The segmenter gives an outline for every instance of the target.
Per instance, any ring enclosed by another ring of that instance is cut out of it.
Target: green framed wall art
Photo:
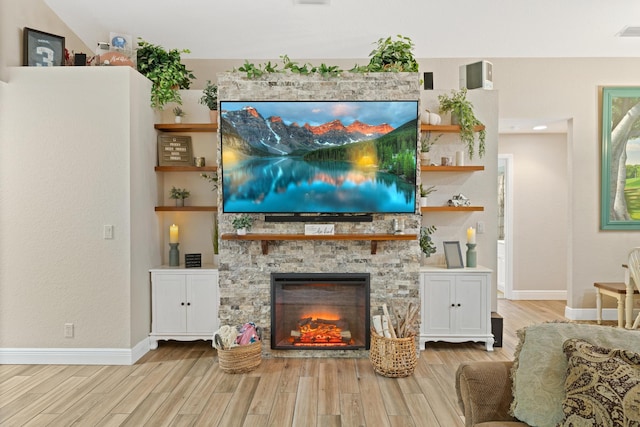
[[[640,87],[602,87],[602,155],[601,178],[601,230],[640,230]]]

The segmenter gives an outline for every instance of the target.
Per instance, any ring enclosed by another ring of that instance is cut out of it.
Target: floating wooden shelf
[[[186,206],[182,207],[172,206],[159,206],[155,207],[155,212],[181,212],[179,211],[186,212],[217,212],[217,206]]]
[[[244,235],[238,235],[234,233],[221,234],[221,240],[236,240],[261,241],[262,252],[264,255],[268,254],[268,245],[270,241],[284,241],[288,240],[303,241],[319,240],[342,241],[371,241],[371,254],[376,254],[377,250],[377,242],[382,241],[417,240],[417,234],[345,234],[323,235],[287,234],[269,234],[251,233]]]
[[[481,166],[421,166],[420,169],[421,171],[434,172],[465,172],[482,171],[486,168],[480,165]]]
[[[182,123],[178,124],[174,123],[170,124],[169,123],[165,124],[163,123],[161,124],[155,124],[154,127],[157,131],[158,130],[165,132],[217,132],[218,128],[218,123]]]
[[[461,206],[457,207],[453,206],[429,206],[420,208],[421,212],[449,212],[456,211],[460,212],[469,211],[484,211],[484,207],[480,206]]]
[[[421,124],[420,128],[422,132],[423,131],[428,131],[446,133],[460,133],[460,125],[427,125]],[[485,129],[484,125],[474,126],[474,132],[478,132]]]
[[[217,171],[217,166],[205,166],[201,167],[191,166],[155,166],[155,171],[158,172],[213,172]]]

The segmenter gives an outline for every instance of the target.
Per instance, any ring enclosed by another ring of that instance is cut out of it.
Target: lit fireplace
[[[272,307],[271,314],[271,349],[369,349],[369,274],[353,273],[340,274],[312,273],[272,273],[271,278]]]

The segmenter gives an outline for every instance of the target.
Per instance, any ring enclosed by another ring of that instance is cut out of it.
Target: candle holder
[[[179,266],[179,252],[178,247],[179,243],[169,243],[170,247],[169,256],[169,266]]]
[[[477,253],[475,249],[476,248],[476,244],[468,243],[466,245],[468,249],[467,248],[466,257],[466,266],[469,267],[477,267]]]

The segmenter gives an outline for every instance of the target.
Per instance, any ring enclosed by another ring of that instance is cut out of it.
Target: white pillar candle
[[[174,224],[173,223],[170,227],[170,233],[169,242],[172,243],[178,243],[178,226]]]
[[[467,243],[474,244],[476,243],[476,231],[474,228],[470,227],[467,230]]]
[[[456,151],[456,157],[455,155],[456,162],[456,166],[464,166],[464,151]]]

